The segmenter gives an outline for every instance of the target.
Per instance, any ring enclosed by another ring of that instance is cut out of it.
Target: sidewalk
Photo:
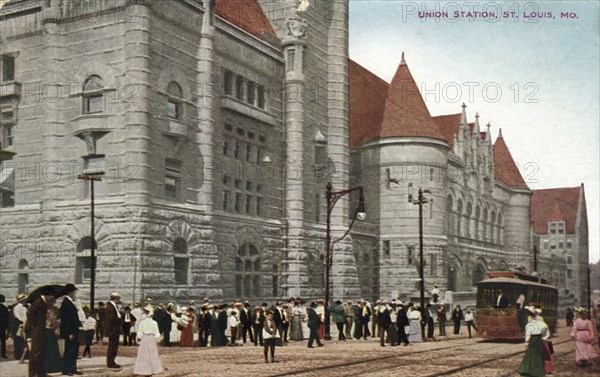
[[[112,376],[131,376],[133,373],[133,369],[135,362],[135,358],[127,357],[117,357],[116,362],[123,367],[120,369],[110,369],[106,367],[106,357],[94,357],[92,358],[86,358],[77,360],[78,369],[83,372],[85,376],[97,377]],[[0,377],[22,377],[28,375],[28,364],[19,364],[17,360],[5,361],[3,360],[0,364]],[[61,372],[53,374],[49,374],[49,376],[60,376]]]

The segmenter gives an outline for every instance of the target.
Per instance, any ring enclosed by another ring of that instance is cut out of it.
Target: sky
[[[499,128],[523,177],[531,189],[574,187],[584,183],[589,227],[590,262],[597,262],[600,257],[600,123],[599,104],[600,96],[599,73],[600,1],[446,1],[350,0],[350,57],[389,83],[392,78],[404,52],[406,61],[432,115],[460,113],[462,103],[466,103],[468,121],[474,121],[475,112],[479,113],[482,126],[490,122],[492,135],[496,139]],[[419,11],[447,12],[448,17],[420,18]],[[486,17],[468,17],[467,12],[489,12]],[[465,16],[455,17],[455,12],[465,12]]]

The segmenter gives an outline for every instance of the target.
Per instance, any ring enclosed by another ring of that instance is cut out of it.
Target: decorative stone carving
[[[296,16],[296,17],[287,18],[286,21],[287,31],[287,35],[299,39],[305,38],[308,24],[306,19],[301,18]]]

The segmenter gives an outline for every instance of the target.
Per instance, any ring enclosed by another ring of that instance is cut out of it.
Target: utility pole
[[[90,252],[91,263],[90,272],[90,309],[94,311],[95,289],[95,278],[96,266],[95,249],[96,245],[95,236],[95,224],[94,220],[95,216],[94,187],[94,181],[102,181],[101,177],[93,175],[79,175],[78,179],[90,182],[90,207],[91,205],[90,232],[91,241]]]

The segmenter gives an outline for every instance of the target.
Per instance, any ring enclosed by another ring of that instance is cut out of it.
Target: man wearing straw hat
[[[116,364],[115,359],[118,353],[119,339],[122,332],[121,320],[121,316],[118,305],[120,304],[121,296],[118,292],[115,292],[110,295],[110,300],[106,306],[105,313],[105,333],[109,341],[107,352],[107,368],[120,368],[120,365]]]
[[[12,333],[14,341],[14,354],[15,360],[20,360],[26,350],[25,335],[23,330],[23,326],[26,317],[27,309],[24,305],[27,299],[27,295],[23,293],[19,293],[16,298],[17,304],[13,307],[12,312],[15,320],[13,325],[13,329]]]

